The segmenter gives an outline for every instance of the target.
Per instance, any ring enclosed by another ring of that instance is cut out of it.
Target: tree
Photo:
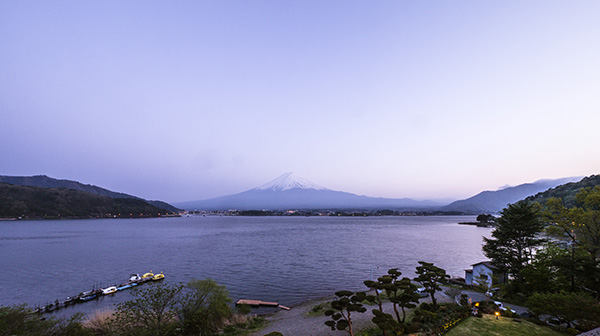
[[[361,302],[366,299],[366,293],[362,292],[354,293],[350,291],[339,291],[335,293],[336,297],[331,304],[332,309],[326,311],[324,315],[329,316],[333,319],[324,323],[332,329],[330,330],[345,330],[352,336],[354,336],[352,325],[351,313],[354,312],[364,313],[366,309]]]
[[[420,295],[416,291],[418,288],[409,278],[405,277],[398,281],[397,281],[396,285],[399,290],[394,297],[390,299],[394,304],[400,306],[402,310],[402,318],[401,320],[397,313],[398,323],[404,324],[406,317],[406,309],[415,308],[417,303],[419,302]]]
[[[183,334],[188,335],[204,335],[217,334],[220,329],[224,326],[228,318],[232,316],[233,311],[230,305],[231,301],[229,294],[225,286],[218,285],[217,282],[211,279],[204,280],[191,280],[184,289],[186,295],[182,301],[182,305],[178,312],[179,320],[182,326]]]
[[[121,330],[116,334],[133,336],[142,335],[147,335],[164,336],[173,335],[177,326],[176,319],[177,315],[176,311],[180,293],[183,287],[179,285],[168,285],[161,284],[140,288],[136,288],[130,292],[136,299],[124,302],[117,305],[117,309],[113,323],[116,329]]]
[[[444,295],[445,294],[450,298],[452,299],[452,302],[457,303],[459,303],[459,300],[463,294],[461,289],[454,287],[449,287],[448,289],[444,291]]]
[[[528,299],[527,304],[530,311],[536,315],[549,315],[556,319],[561,323],[566,323],[569,329],[574,321],[582,322],[585,321],[594,322],[600,321],[600,304],[592,298],[583,293],[571,293],[560,291],[562,292],[545,294],[541,293],[535,293]]]
[[[392,316],[383,312],[383,300],[380,294],[384,290],[392,283],[393,279],[389,273],[378,278],[377,281],[367,280],[363,283],[369,288],[374,290],[375,295],[367,295],[366,297],[367,301],[378,304],[379,309],[373,309],[374,318],[372,320],[381,330],[383,336],[387,336],[387,330],[391,328],[389,326],[393,324],[394,320]],[[391,271],[393,270],[389,270],[388,273]]]
[[[432,263],[422,261],[417,262],[422,266],[417,266],[416,273],[419,275],[413,279],[420,283],[425,288],[425,292],[429,293],[432,300],[433,308],[435,310],[437,310],[437,301],[435,297],[435,292],[441,289],[440,284],[445,282],[449,277],[444,269],[439,268]]]
[[[595,294],[597,298],[600,295],[600,185],[593,188],[584,188],[575,195],[575,207],[567,208],[563,205],[562,200],[557,198],[552,198],[547,201],[545,215],[551,225],[547,228],[548,233],[570,245],[571,259],[569,264],[571,276],[571,291],[575,291],[577,286]],[[577,268],[586,268],[585,273],[578,272]],[[581,256],[580,251],[587,254],[587,258]],[[576,279],[580,279],[579,284],[576,284]],[[577,272],[583,275],[578,277]]]
[[[0,336],[21,336],[46,336],[50,335],[57,336],[67,335],[72,336],[83,335],[91,335],[91,332],[82,328],[80,322],[83,314],[76,314],[68,320],[51,318],[43,319],[37,314],[33,313],[33,311],[25,305],[15,305],[11,306],[0,306]]]
[[[481,273],[476,276],[475,275],[474,281],[476,285],[477,288],[481,291],[485,293],[488,292],[491,287],[491,283],[489,275],[486,273]]]
[[[494,222],[495,218],[493,215],[487,214],[481,214],[476,217],[476,220],[481,223],[487,223]]]
[[[513,204],[509,204],[507,208],[503,209],[501,213],[501,217],[497,220],[497,227],[492,233],[492,238],[484,238],[483,250],[485,254],[500,271],[512,276],[517,282],[517,291],[521,291],[523,286],[523,282],[521,270],[529,264],[532,259],[534,252],[545,240],[538,237],[544,228],[538,204],[522,202]]]
[[[396,268],[388,269],[388,274],[379,277],[377,282],[373,281],[364,281],[365,285],[370,288],[375,289],[375,295],[366,296],[368,301],[378,303],[379,309],[373,309],[374,318],[371,320],[381,329],[384,336],[387,334],[387,331],[397,332],[403,329],[402,325],[404,324],[406,316],[406,308],[413,308],[417,305],[413,303],[418,303],[419,297],[415,292],[418,287],[412,283],[410,279],[406,277],[398,280],[402,273]],[[385,291],[387,297],[393,304],[393,308],[396,319],[391,315],[383,312],[382,300],[379,291]],[[402,311],[402,317],[400,317],[399,306]]]

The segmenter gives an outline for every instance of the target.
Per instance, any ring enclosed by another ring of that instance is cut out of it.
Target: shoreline
[[[311,316],[308,315],[314,306],[333,300],[335,295],[309,300],[297,305],[292,306],[292,310],[288,311],[280,309],[270,314],[260,315],[266,318],[267,323],[263,328],[253,333],[248,336],[263,336],[272,332],[279,332],[286,336],[336,336],[349,335],[346,331],[332,330],[324,324],[331,318],[325,315]],[[375,326],[372,321],[373,315],[372,310],[379,307],[375,304],[365,306],[368,310],[364,313],[352,313],[353,328],[355,332],[371,328]],[[441,291],[435,294],[438,302],[450,302],[450,299]],[[388,313],[393,311],[393,305],[389,300],[383,303],[384,312]],[[429,297],[419,299],[419,303],[432,301]]]

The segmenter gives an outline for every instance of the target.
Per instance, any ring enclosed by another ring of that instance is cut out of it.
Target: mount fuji
[[[283,175],[267,183],[255,188],[236,194],[204,200],[177,203],[174,205],[187,210],[225,210],[229,209],[246,210],[274,210],[297,209],[399,209],[412,210],[438,207],[442,204],[431,201],[418,201],[408,198],[396,199],[361,196],[356,194],[328,189],[290,172]]]

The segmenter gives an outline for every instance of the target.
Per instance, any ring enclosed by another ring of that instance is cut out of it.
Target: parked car
[[[498,309],[504,312],[506,312],[508,310],[514,314],[516,314],[516,311],[512,309],[505,307],[502,302],[498,301],[494,301],[494,303],[497,307],[498,305]]]
[[[420,295],[422,297],[426,297],[430,294],[425,291],[426,289],[425,287],[421,287],[419,288],[414,292]]]
[[[500,288],[499,288],[495,287],[497,288],[492,288],[488,290],[485,294],[485,295],[489,297],[493,297],[497,295],[497,291],[498,292]]]

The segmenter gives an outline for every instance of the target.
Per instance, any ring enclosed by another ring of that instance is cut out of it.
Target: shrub
[[[87,318],[83,320],[82,325],[83,327],[101,335],[109,335],[115,332],[114,328],[112,326],[115,316],[114,318],[115,309],[106,309],[104,310],[97,310],[91,313]]]

